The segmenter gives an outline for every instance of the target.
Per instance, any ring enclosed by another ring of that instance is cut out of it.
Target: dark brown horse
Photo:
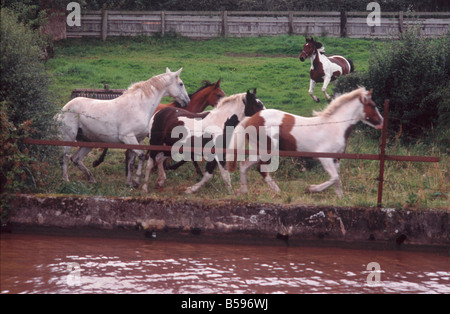
[[[330,97],[325,90],[330,82],[336,80],[338,76],[348,74],[354,71],[353,61],[337,55],[328,57],[324,54],[324,48],[322,43],[316,41],[312,38],[305,37],[306,42],[300,55],[299,58],[303,63],[307,58],[311,58],[310,83],[309,94],[317,103],[321,100],[312,93],[317,82],[323,82],[322,91],[328,101]]]
[[[215,153],[205,154],[204,148],[211,149],[215,147],[226,149],[228,140],[237,124],[246,116],[251,116],[264,108],[262,102],[256,98],[256,88],[253,93],[249,92],[230,96],[222,99],[212,111],[196,114],[179,108],[169,107],[163,109],[153,116],[150,122],[150,145],[162,145],[173,146],[171,152],[150,151],[144,182],[142,189],[147,193],[149,176],[152,169],[156,163],[159,173],[157,184],[162,187],[166,178],[163,163],[170,155],[176,160],[179,150],[174,147],[195,147],[199,149],[198,154],[192,153],[183,153],[182,161],[200,160],[203,158],[207,160],[206,171],[201,181],[187,189],[185,193],[193,193],[212,178],[214,170],[218,166],[229,191],[231,194],[231,180],[228,172],[224,168],[224,155]]]
[[[220,87],[221,80],[220,79],[215,83],[211,83],[208,81],[203,81],[203,85],[195,92],[189,95],[190,99],[190,104],[184,109],[190,112],[199,113],[205,110],[209,106],[215,107],[220,99],[226,96],[224,92]],[[103,162],[108,150],[106,147],[98,159],[93,162],[93,167],[97,167],[99,165]],[[159,104],[154,114],[155,114],[162,109],[168,107],[181,107],[177,102],[174,102],[169,104]],[[126,154],[126,165],[128,165],[128,149],[125,154]],[[128,166],[126,166],[126,173],[128,173]],[[132,163],[131,167],[134,167],[134,163]]]

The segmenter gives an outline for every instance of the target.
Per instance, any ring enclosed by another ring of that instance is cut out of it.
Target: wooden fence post
[[[343,10],[341,10],[340,13],[340,36],[343,37],[347,37],[347,15],[345,11]]]
[[[399,38],[402,39],[403,37],[403,28],[404,16],[403,11],[400,11],[399,14]]]
[[[108,31],[108,10],[102,9],[102,19],[101,36],[102,40],[105,41],[107,37]]]
[[[221,11],[222,21],[222,37],[227,37],[228,33],[228,24],[227,11],[225,10],[223,11]]]
[[[293,12],[291,11],[289,11],[288,18],[288,34],[291,35],[293,34]]]
[[[161,35],[164,36],[165,34],[165,11],[161,11]]]
[[[383,116],[384,122],[383,120],[382,138],[380,148],[380,163],[379,176],[378,180],[379,180],[378,188],[377,207],[381,209],[382,203],[382,199],[384,179],[384,172],[385,156],[386,156],[385,152],[387,132],[388,117],[389,105],[389,101],[387,98],[384,103],[384,112]]]

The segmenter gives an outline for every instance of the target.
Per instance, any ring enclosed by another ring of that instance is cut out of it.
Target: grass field
[[[315,104],[308,93],[310,61],[300,62],[298,56],[304,43],[304,38],[300,36],[213,39],[205,41],[198,41],[177,37],[163,37],[110,38],[105,42],[96,39],[68,40],[56,43],[55,58],[47,61],[47,68],[53,79],[52,91],[61,107],[69,100],[71,91],[76,88],[102,88],[105,83],[111,88],[126,88],[131,84],[164,72],[166,67],[176,70],[183,66],[182,78],[189,93],[195,91],[203,80],[216,81],[222,79],[222,88],[227,95],[244,92],[248,89],[257,88],[259,97],[268,108],[275,108],[299,115],[310,116],[313,110],[322,109],[327,103]],[[302,171],[303,165],[299,159],[282,158],[280,169],[273,175],[283,192],[276,196],[255,172],[251,170],[249,196],[228,195],[219,174],[196,195],[185,195],[182,190],[199,180],[189,163],[175,172],[169,172],[165,189],[152,189],[146,196],[159,198],[200,199],[235,199],[256,202],[299,203],[326,205],[357,206],[371,206],[376,205],[378,162],[342,160],[341,165],[341,175],[345,196],[339,200],[332,188],[320,194],[305,194],[304,190],[310,184],[316,184],[327,180],[328,176],[321,167],[307,162],[308,171]],[[448,208],[449,181],[448,176],[448,156],[441,154],[437,148],[425,145],[420,139],[410,148],[392,144],[388,149],[389,154],[429,155],[442,156],[439,164],[388,162],[386,166],[384,202],[385,206],[421,208],[425,207]],[[83,194],[113,196],[145,196],[137,189],[131,189],[125,185],[123,155],[122,151],[112,151],[106,162],[93,171],[98,183],[89,185],[79,171],[72,166],[70,170],[71,182],[61,184],[61,171],[56,163],[50,169],[43,192],[51,193]],[[353,60],[357,71],[363,71],[367,69],[370,50],[381,42],[372,40],[331,38],[316,38],[323,43],[328,54],[341,54]],[[361,126],[352,134],[347,153],[378,153],[378,133],[364,131],[368,126]],[[89,165],[99,152],[95,150],[88,156],[86,164]],[[238,187],[238,176],[235,172],[232,177],[234,186]],[[323,99],[319,84],[314,93]],[[328,93],[332,94],[333,85],[329,84]],[[163,102],[172,102],[167,98]]]

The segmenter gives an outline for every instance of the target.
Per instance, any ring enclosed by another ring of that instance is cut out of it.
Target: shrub
[[[44,165],[38,157],[49,156],[49,149],[43,147],[40,152],[36,149],[22,144],[23,139],[29,137],[31,133],[40,138],[48,136],[52,133],[53,117],[56,111],[48,90],[50,82],[41,59],[42,52],[40,48],[41,40],[38,33],[18,22],[17,16],[9,9],[1,8],[0,82],[0,109],[1,127],[0,142],[2,148],[0,154],[0,190],[1,198],[0,219],[4,224],[6,215],[6,209],[12,194],[19,191],[23,192],[37,186],[37,180],[42,174],[41,170]]]
[[[448,128],[449,115],[448,84],[450,77],[450,35],[436,39],[428,39],[420,35],[419,30],[415,28],[406,32],[402,40],[391,40],[381,46],[377,45],[372,48],[368,71],[341,77],[336,84],[335,93],[342,93],[361,85],[374,90],[374,99],[378,104],[382,104],[386,98],[390,100],[390,128],[397,132],[401,131],[407,141],[411,141],[423,135],[435,135],[434,131],[437,129],[444,130]]]
[[[8,108],[8,116],[11,122],[17,126],[28,120],[32,121],[36,137],[44,137],[51,133],[52,122],[56,109],[52,101],[49,91],[50,79],[45,70],[45,67],[42,61],[42,48],[44,43],[38,33],[18,22],[18,18],[10,9],[1,8],[1,34],[0,57],[0,102]]]

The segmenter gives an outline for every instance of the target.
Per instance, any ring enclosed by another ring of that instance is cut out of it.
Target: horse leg
[[[147,165],[145,173],[144,183],[142,187],[142,189],[144,192],[148,192],[148,184],[149,178],[151,171],[153,168],[155,163],[151,155],[150,155],[147,162]]]
[[[70,147],[65,146],[64,148],[63,146],[63,153],[61,159],[61,163],[63,171],[63,180],[69,182],[68,171],[68,162],[70,157],[70,153],[72,148]]]
[[[240,162],[240,177],[241,185],[240,194],[246,194],[248,193],[247,182],[247,172],[249,169],[251,167],[259,162],[260,161],[253,161],[248,160]]]
[[[134,170],[132,166],[134,166],[134,160],[136,156],[140,159],[138,168],[141,167],[141,168],[140,172],[142,169],[143,163],[145,159],[145,154],[143,150],[135,149],[131,150],[128,150],[128,159],[127,164],[128,168],[127,179],[127,184],[131,186],[133,185],[132,179],[133,173]],[[128,134],[124,135],[120,135],[119,137],[120,141],[124,143],[125,144],[135,145],[139,145],[140,144],[134,134]],[[138,179],[133,183],[139,185],[139,181]]]
[[[225,169],[224,168],[220,162],[218,162],[218,166],[222,177],[226,184],[227,188],[229,194],[231,194],[234,192],[232,191],[231,178],[229,172]]]
[[[189,194],[193,193],[197,191],[206,183],[213,177],[213,173],[217,165],[217,161],[213,159],[213,161],[208,162],[206,166],[206,171],[200,182],[199,182],[185,190],[185,193]]]
[[[272,178],[269,172],[262,172],[261,169],[261,164],[262,164],[261,162],[258,166],[258,171],[264,179],[271,189],[275,191],[276,193],[280,193],[280,189],[273,179]]]
[[[327,158],[318,158],[324,168],[330,176],[330,180],[318,185],[311,185],[307,187],[306,192],[313,193],[317,193],[322,191],[326,189],[332,185],[335,185],[337,194],[340,199],[344,196],[342,191],[341,184],[338,172],[338,167],[335,163],[333,159]]]
[[[145,160],[146,155],[144,154],[143,154],[139,156],[138,168],[137,166],[135,181],[134,179],[133,184],[133,186],[138,187],[140,183],[140,179],[142,174],[142,171]],[[134,170],[134,166],[135,162],[134,163],[135,157],[133,157],[131,161],[131,166]]]
[[[136,152],[135,154],[134,150],[127,150],[126,166],[127,168],[126,175],[127,179],[126,180],[126,184],[133,187],[137,187],[138,186],[132,179],[135,166],[135,162]]]
[[[330,83],[331,77],[327,76],[325,76],[324,82],[322,87],[322,91],[324,94],[327,100],[329,100],[332,98],[327,94],[326,90],[329,83]]]
[[[170,157],[165,156],[164,153],[158,153],[158,154],[155,159],[157,164],[158,170],[158,176],[157,183],[161,188],[164,184],[166,179],[165,169],[164,168],[164,161]]]
[[[78,149],[78,150],[71,158],[72,162],[87,176],[89,182],[92,183],[96,183],[95,179],[93,175],[83,163],[82,159],[93,149],[89,147],[82,147]]]
[[[320,99],[318,97],[314,96],[314,88],[316,84],[316,82],[314,80],[310,79],[310,84],[309,93],[312,98],[315,102],[320,102]]]
[[[108,148],[104,148],[106,149],[103,149],[103,151],[101,155],[98,159],[94,161],[92,165],[93,165],[94,168],[101,164],[104,160],[107,152],[108,152]]]

